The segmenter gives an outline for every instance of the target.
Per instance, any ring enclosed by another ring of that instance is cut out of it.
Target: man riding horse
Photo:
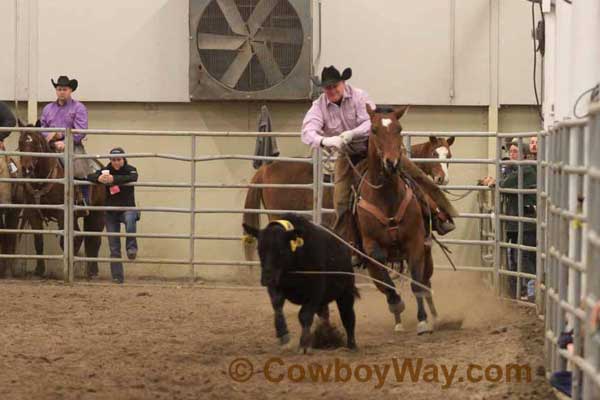
[[[355,168],[349,163],[356,164],[366,156],[368,138],[371,131],[371,121],[367,111],[367,104],[375,110],[375,105],[369,98],[367,93],[346,83],[352,76],[352,70],[347,68],[341,73],[333,66],[322,69],[320,86],[324,89],[324,93],[314,102],[304,118],[301,137],[303,142],[313,147],[325,147],[339,152],[335,167],[334,205],[336,212],[336,220],[334,230],[354,243],[358,243],[358,237],[351,210],[351,199],[352,187],[355,176]],[[420,187],[436,206],[432,208],[433,227],[441,236],[455,229],[452,219],[457,213],[441,191],[428,176],[403,154],[401,160],[402,168]],[[418,193],[419,200],[424,204],[430,204],[422,193]]]
[[[42,128],[57,128],[88,129],[88,113],[84,104],[72,98],[72,94],[78,87],[78,81],[75,79],[70,79],[66,76],[60,76],[56,82],[52,78],[51,82],[56,91],[57,100],[48,104],[44,107],[40,121]],[[91,160],[85,159],[74,159],[74,170],[73,177],[85,180],[88,174],[95,172],[95,167]],[[61,132],[50,132],[43,132],[44,137],[57,152],[63,152],[65,147],[64,140],[64,134]],[[82,142],[86,134],[73,134],[74,154],[85,154],[85,150]],[[84,200],[89,204],[89,195],[87,186],[81,186]]]

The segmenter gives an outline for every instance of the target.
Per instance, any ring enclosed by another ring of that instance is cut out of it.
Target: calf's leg
[[[356,318],[355,313],[353,308],[354,304],[354,293],[350,290],[341,297],[336,300],[341,319],[345,329],[347,338],[347,347],[352,350],[356,350],[357,348],[355,340],[355,324]]]
[[[274,320],[276,335],[281,345],[284,345],[288,343],[290,339],[285,317],[283,313],[283,307],[285,300],[283,294],[276,289],[269,286],[268,291],[272,306],[274,310]]]
[[[324,304],[321,308],[317,313],[322,323],[328,325],[330,324],[330,316],[328,304]]]
[[[310,332],[314,317],[314,315],[319,308],[314,305],[310,303],[302,306],[299,312],[299,321],[302,327],[302,331],[299,346],[299,350],[305,354],[307,353],[311,343],[311,332]]]

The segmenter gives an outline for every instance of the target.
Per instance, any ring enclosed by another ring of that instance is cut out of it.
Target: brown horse
[[[0,185],[0,203],[5,204],[19,203],[18,190],[20,185],[8,182],[2,182]],[[17,229],[18,225],[18,218],[19,210],[14,208],[0,207],[0,228],[5,229]],[[0,233],[0,249],[3,254],[15,254],[16,249],[17,237],[16,233]],[[0,177],[5,178],[11,178],[11,173],[9,167],[11,160],[7,155],[0,158]],[[5,277],[6,271],[12,264],[12,259],[0,259],[0,278]],[[0,150],[5,151],[4,143],[0,141]]]
[[[407,259],[412,280],[428,287],[432,286],[430,280],[433,273],[433,261],[430,247],[425,245],[425,231],[423,215],[420,204],[411,187],[401,176],[401,159],[403,155],[403,147],[399,120],[409,107],[402,107],[390,113],[381,113],[367,106],[367,110],[371,118],[372,130],[369,140],[366,175],[358,190],[360,195],[357,210],[357,221],[365,253],[383,264],[401,259]],[[421,334],[433,330],[427,323],[427,316],[422,297],[427,298],[433,317],[437,315],[430,292],[412,283],[411,288],[416,298],[418,307],[417,316],[418,320],[417,333]],[[405,305],[395,290],[375,282],[378,289],[385,294],[390,311],[395,315],[395,331],[404,331],[400,317]],[[386,269],[366,260],[367,267],[372,277],[389,285],[395,286]]]
[[[451,147],[455,140],[454,136],[447,139],[441,138],[434,136],[430,136],[428,141],[423,143],[417,144],[411,146],[411,158],[425,158],[440,159],[440,163],[414,163],[430,177],[437,185],[447,185],[450,179],[448,165],[448,163],[443,161],[452,158]]]
[[[52,178],[56,179],[64,177],[64,168],[57,158],[36,157],[22,155],[20,159],[22,172],[25,178]],[[54,183],[25,183],[24,188],[25,204],[64,204],[64,190],[63,185]],[[33,229],[42,230],[45,223],[52,221],[57,222],[60,230],[64,229],[64,214],[62,210],[42,209],[23,209],[24,221],[28,222]],[[20,134],[18,151],[25,152],[33,152],[50,153],[55,151],[40,132],[28,132],[24,131]],[[85,240],[85,254],[89,257],[98,257],[101,240],[100,236],[77,236],[74,240],[74,253],[78,252],[81,245]],[[90,211],[84,218],[84,231],[102,232],[105,224],[103,211]],[[105,202],[106,192],[103,187],[90,186],[90,203],[94,206],[103,206]],[[37,255],[42,255],[44,250],[42,234],[34,234],[34,242]],[[87,262],[86,275],[92,277],[98,275],[98,265],[96,261]],[[45,272],[45,261],[38,258],[35,272],[36,276],[43,276]],[[74,229],[78,231],[79,227],[77,217],[82,215],[75,213]],[[76,189],[76,197],[81,198],[81,191]],[[63,236],[59,242],[63,247]]]
[[[250,188],[247,193],[244,208],[249,209],[258,209],[263,205],[266,209],[289,210],[311,210],[313,206],[313,189],[259,188]],[[313,183],[313,168],[311,164],[298,162],[276,162],[261,166],[251,179],[251,184],[308,184]],[[446,159],[452,157],[450,147],[454,142],[454,136],[447,139],[431,136],[428,142],[411,146],[411,157],[416,158],[435,158]],[[448,169],[446,165],[441,163],[421,163],[417,165],[438,184],[447,184],[449,180]],[[243,213],[243,224],[259,230],[259,214],[253,213]],[[323,208],[333,209],[333,188],[325,187],[323,193]],[[322,225],[331,227],[335,219],[335,214],[323,214]],[[253,252],[253,241],[245,241],[246,246],[245,253],[247,259],[252,259]],[[269,215],[269,220],[277,219],[278,215]]]

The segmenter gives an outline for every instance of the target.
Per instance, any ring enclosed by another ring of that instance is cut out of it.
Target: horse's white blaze
[[[448,157],[449,150],[445,147],[440,147],[435,150],[438,155],[438,159],[442,160],[446,160]],[[443,162],[442,161],[441,166],[445,176],[443,184],[447,184],[449,181],[449,177],[448,164]]]
[[[31,136],[29,135],[27,135],[26,140],[26,142],[33,142],[33,140]]]
[[[384,118],[380,121],[382,121],[382,125],[387,128],[392,122],[392,120],[388,118]]]

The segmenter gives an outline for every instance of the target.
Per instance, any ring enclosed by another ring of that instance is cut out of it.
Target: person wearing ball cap
[[[88,176],[89,181],[105,185],[107,193],[106,205],[110,207],[135,207],[135,187],[127,184],[138,181],[138,173],[136,168],[127,162],[124,149],[119,146],[110,151],[110,162],[103,168]],[[128,210],[124,211],[106,211],[106,226],[107,232],[121,232],[121,223],[125,225],[126,233],[136,234],[136,226],[140,216],[139,211]],[[117,236],[108,236],[111,258],[121,258],[121,238]],[[121,262],[111,262],[111,270],[112,278],[115,283],[123,283],[124,279],[123,266]],[[138,245],[135,237],[125,237],[126,251],[128,259],[135,259],[138,251]]]

